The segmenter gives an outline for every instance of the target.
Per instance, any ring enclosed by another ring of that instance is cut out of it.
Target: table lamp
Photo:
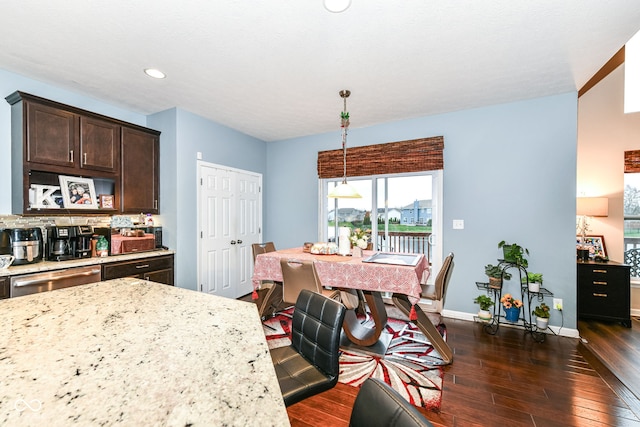
[[[604,197],[578,197],[577,199],[576,214],[581,216],[576,229],[579,231],[581,237],[580,246],[578,249],[578,259],[587,261],[589,257],[589,249],[584,247],[587,232],[589,231],[588,217],[608,217],[608,198]]]

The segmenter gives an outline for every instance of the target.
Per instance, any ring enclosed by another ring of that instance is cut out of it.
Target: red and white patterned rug
[[[409,328],[401,337],[400,332],[408,323],[403,320],[389,318],[387,324],[386,331],[393,336],[384,358],[363,353],[356,350],[341,350],[339,382],[359,388],[367,378],[372,377],[383,380],[397,391],[408,401],[414,405],[438,412],[441,404],[443,380],[442,359],[435,349],[429,344],[417,343],[405,338],[416,336],[416,338],[424,340],[424,336],[414,333],[419,330],[411,323]],[[275,329],[264,328],[269,347],[274,348],[290,345],[290,331],[291,319],[285,316],[279,315],[264,322]],[[446,339],[446,327],[442,324],[437,328]]]

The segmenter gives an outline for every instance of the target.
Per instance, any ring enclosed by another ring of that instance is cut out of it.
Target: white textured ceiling
[[[327,13],[320,0],[102,0],[0,0],[0,68],[75,91],[146,115],[177,106],[266,141],[338,130],[342,102],[337,93],[344,88],[353,91],[348,101],[352,127],[356,127],[578,90],[640,27],[640,2],[636,0],[450,0],[353,0],[350,8],[342,14]],[[146,67],[156,67],[168,74],[165,80],[153,80],[141,72]]]

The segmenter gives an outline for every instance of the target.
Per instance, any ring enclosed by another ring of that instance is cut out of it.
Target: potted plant
[[[536,324],[538,328],[543,330],[547,328],[550,315],[550,307],[543,302],[538,306],[537,305],[531,313],[536,316]]]
[[[493,299],[488,296],[483,294],[478,296],[474,299],[474,303],[479,304],[480,310],[478,313],[478,318],[486,321],[492,319],[492,314],[489,310],[490,307],[494,305]]]
[[[525,257],[525,255],[529,255],[529,250],[515,243],[508,244],[504,240],[498,243],[498,247],[503,249],[504,260],[526,268],[528,265],[528,261]]]
[[[502,303],[505,313],[505,319],[509,322],[514,323],[518,321],[520,316],[520,309],[523,304],[521,300],[514,298],[511,294],[507,293],[508,294],[503,295],[500,301]]]
[[[528,272],[526,277],[522,277],[521,281],[523,285],[524,284],[528,284],[528,288],[529,292],[539,292],[541,286],[543,282],[543,277],[542,273],[536,273]]]
[[[502,284],[502,280],[511,280],[511,275],[508,271],[503,271],[503,269],[496,265],[489,264],[485,266],[485,273],[489,279],[489,285],[491,288],[500,289]]]

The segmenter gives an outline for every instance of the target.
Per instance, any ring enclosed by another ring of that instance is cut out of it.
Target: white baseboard
[[[556,335],[574,338],[580,338],[579,331],[576,329],[569,329],[569,328],[552,325],[549,325],[549,329],[554,332],[546,332],[549,333],[555,333]],[[441,316],[459,320],[474,321],[475,314],[468,313],[464,312],[455,311],[444,309]],[[506,327],[519,327],[515,325],[511,325],[507,323],[501,323],[501,327],[503,325]]]

